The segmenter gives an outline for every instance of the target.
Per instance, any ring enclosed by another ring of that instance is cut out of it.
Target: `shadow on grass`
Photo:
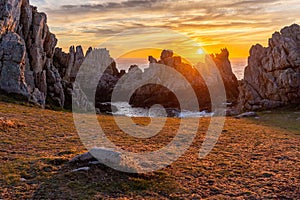
[[[33,199],[94,199],[123,197],[127,196],[154,197],[159,197],[170,198],[170,194],[176,192],[180,192],[178,186],[176,185],[173,177],[165,172],[161,171],[148,174],[132,174],[120,172],[107,167],[103,165],[75,165],[65,164],[61,170],[53,176],[42,183],[33,195]],[[84,166],[89,166],[90,170],[86,171],[72,172],[72,170]]]

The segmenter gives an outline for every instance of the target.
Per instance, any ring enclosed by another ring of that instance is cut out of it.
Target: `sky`
[[[126,53],[127,57],[141,57],[144,55],[138,49],[161,48],[165,49],[180,48],[184,48],[189,49],[188,45],[194,45],[190,50],[202,48],[208,53],[218,53],[221,48],[228,48],[231,58],[246,58],[249,54],[249,50],[251,46],[258,43],[267,46],[269,37],[275,32],[286,26],[296,23],[300,24],[300,5],[299,0],[189,0],[107,0],[84,0],[30,0],[31,4],[37,6],[39,11],[47,13],[50,30],[55,34],[59,41],[58,46],[67,51],[70,45],[82,45],[86,50],[89,46],[96,47],[107,47],[113,56],[120,56],[118,51],[125,52],[136,52],[134,53]],[[198,55],[202,50],[197,50]],[[152,52],[156,56],[157,52]]]

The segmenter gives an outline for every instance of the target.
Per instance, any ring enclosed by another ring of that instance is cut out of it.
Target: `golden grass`
[[[162,170],[147,174],[128,174],[115,171],[104,166],[91,166],[91,171],[72,173],[72,169],[88,165],[84,163],[71,165],[67,162],[76,155],[86,151],[77,134],[73,122],[72,113],[54,111],[8,103],[0,102],[0,199],[125,199],[197,199],[201,198],[216,199],[223,199],[240,198],[244,199],[271,198],[292,198],[296,199],[300,197],[300,145],[299,130],[284,128],[271,123],[267,124],[250,119],[236,119],[228,117],[222,134],[212,152],[205,159],[199,159],[198,154],[209,122],[209,118],[200,119],[198,133],[190,149],[174,163]],[[137,139],[121,132],[115,124],[112,116],[99,116],[100,125],[108,137],[119,146],[127,150],[135,152],[150,151],[156,150],[170,142],[176,133],[180,119],[168,119],[164,131],[150,139]],[[140,125],[147,125],[150,121],[145,118],[135,118],[134,122]],[[299,126],[299,122],[295,121],[293,127]]]

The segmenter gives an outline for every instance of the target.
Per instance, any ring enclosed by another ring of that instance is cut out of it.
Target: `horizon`
[[[38,7],[38,11],[45,12],[48,16],[48,22],[50,30],[57,36],[59,42],[57,46],[68,52],[69,46],[73,46],[81,45],[85,51],[89,47],[97,48],[104,41],[125,30],[136,28],[164,28],[173,30],[194,40],[210,54],[217,53],[223,48],[227,48],[230,53],[230,58],[248,58],[250,47],[258,43],[267,46],[268,40],[275,31],[279,31],[284,27],[296,23],[300,24],[300,6],[297,0],[292,0],[287,1],[277,0],[273,1],[269,0],[260,1],[256,0],[245,1],[227,0],[221,2],[213,0],[209,3],[199,0],[194,0],[186,2],[182,1],[169,1],[161,2],[154,0],[137,1],[133,0],[118,0],[102,1],[88,0],[83,3],[78,0],[66,0],[57,2],[53,0],[30,0],[31,4]],[[174,44],[170,41],[165,41],[165,45],[167,49],[171,49],[172,45],[185,46],[180,42]],[[113,58],[118,48],[117,45],[115,48],[109,49]],[[153,41],[144,41],[145,48],[149,47]],[[163,42],[158,39],[156,42]]]

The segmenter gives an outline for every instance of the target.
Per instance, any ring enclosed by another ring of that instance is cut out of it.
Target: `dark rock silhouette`
[[[239,96],[238,85],[239,84],[237,79],[232,70],[231,64],[229,60],[229,51],[226,49],[222,49],[220,54],[211,55],[211,56],[216,64],[217,67],[222,77],[224,84],[227,96],[228,101],[232,103],[236,104],[238,96]]]
[[[200,68],[201,74],[192,66],[183,62],[181,56],[174,56],[173,50],[163,50],[160,57],[159,61],[149,55],[150,68],[145,69],[145,74],[149,70],[154,71],[155,64],[162,64],[171,67],[184,76],[188,81],[191,85],[195,92],[197,96],[200,107],[200,110],[210,110],[211,108],[210,95],[206,84],[210,84],[211,87],[218,84],[217,77],[213,74],[205,71]],[[150,107],[153,105],[158,104],[162,105],[167,108],[175,108],[180,109],[179,103],[174,93],[167,88],[160,85],[153,84],[149,84],[142,87],[137,90],[133,95],[130,100],[130,104],[136,107]],[[233,73],[231,67],[230,61],[228,60],[229,54],[228,49],[222,49],[220,54],[212,55],[211,56],[217,67],[224,82],[228,101],[235,103],[237,99],[238,95],[238,83],[237,79]],[[173,80],[172,84],[176,91],[182,91],[181,94],[184,94],[185,86],[178,80]],[[211,83],[206,83],[201,75],[209,76],[213,80],[209,82]],[[160,71],[155,76],[161,76]],[[187,95],[186,101],[189,101],[189,96]]]

